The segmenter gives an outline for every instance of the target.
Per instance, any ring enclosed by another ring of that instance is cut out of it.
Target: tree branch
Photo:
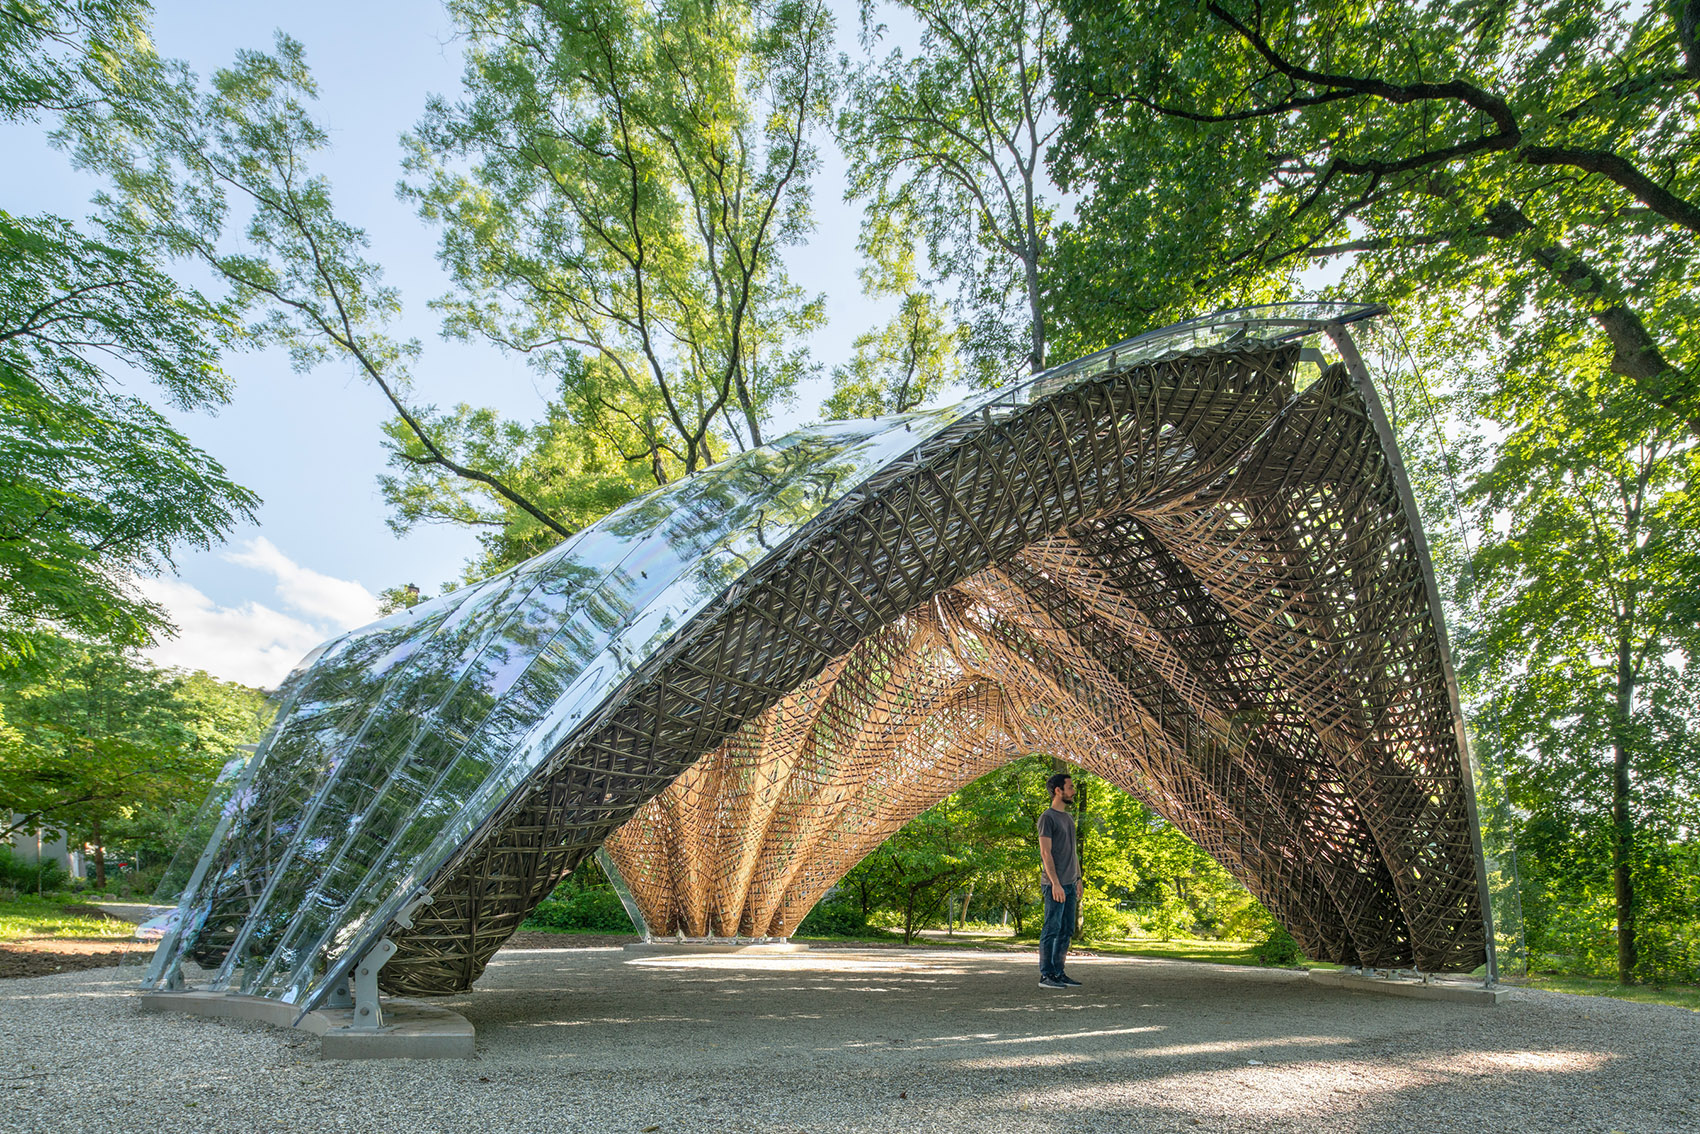
[[[1700,207],[1662,187],[1642,173],[1633,163],[1611,151],[1535,146],[1526,146],[1518,151],[1518,158],[1528,164],[1538,166],[1567,166],[1602,175],[1625,189],[1656,213],[1695,232],[1700,234]]]
[[[1523,241],[1530,255],[1538,262],[1583,305],[1613,347],[1611,371],[1630,380],[1655,403],[1681,417],[1690,435],[1700,438],[1700,419],[1673,388],[1682,379],[1639,317],[1626,303],[1606,299],[1605,280],[1589,264],[1563,245],[1541,243],[1530,218],[1515,204],[1503,200],[1489,209],[1484,234],[1500,240]]]

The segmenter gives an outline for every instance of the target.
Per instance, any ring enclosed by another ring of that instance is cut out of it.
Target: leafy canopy
[[[857,68],[836,127],[849,161],[849,196],[866,201],[861,241],[864,253],[877,262],[908,254],[913,242],[924,242],[931,273],[957,283],[971,329],[964,342],[982,384],[998,384],[1045,367],[1048,352],[1047,320],[1042,282],[1053,215],[1044,163],[1059,124],[1051,97],[1052,70],[1063,30],[1060,15],[1048,0],[952,0],[946,3],[904,4],[899,7],[919,24],[920,50],[911,58],[896,49]],[[862,4],[863,43],[872,51],[885,35],[872,2]]]
[[[1515,364],[1591,341],[1606,344],[1611,371],[1700,433],[1695,277],[1700,274],[1700,127],[1691,107],[1700,79],[1692,5],[1558,2],[1362,6],[1340,0],[1175,2],[1152,9],[1115,0],[1070,2],[1071,48],[1059,84],[1070,121],[1059,151],[1059,176],[1095,188],[1064,241],[1067,318],[1082,327],[1152,310],[1147,279],[1179,285],[1205,303],[1334,256],[1356,256],[1348,286],[1359,296],[1402,302],[1420,291],[1459,298],[1452,313],[1461,347],[1489,332],[1512,346]]]
[[[257,741],[272,712],[260,692],[200,675],[169,674],[112,647],[41,635],[28,660],[10,669],[0,688],[0,812],[17,815],[7,830],[39,825],[87,836],[97,824],[193,808],[239,745]]]
[[[144,645],[171,628],[163,611],[135,591],[133,577],[168,569],[177,546],[210,547],[252,514],[258,498],[229,480],[223,466],[193,445],[144,400],[122,392],[126,381],[147,380],[179,409],[214,407],[226,401],[230,386],[218,360],[233,331],[229,310],[176,283],[119,231],[97,241],[56,216],[17,217],[0,209],[0,465],[8,472],[0,488],[0,667],[24,654],[44,624],[126,645]],[[0,9],[0,116],[15,120],[51,115],[65,122],[66,137],[109,120],[119,105],[139,105],[157,96],[158,63],[147,43],[144,5],[126,3],[8,4]]]
[[[408,193],[443,230],[442,257],[458,288],[443,302],[449,332],[526,352],[562,391],[557,414],[623,458],[646,465],[652,484],[706,466],[728,450],[762,443],[764,427],[810,365],[796,341],[823,318],[819,299],[804,296],[787,278],[780,252],[802,240],[812,224],[809,181],[819,164],[814,140],[832,98],[831,20],[823,5],[805,0],[758,6],[678,0],[646,5],[614,0],[526,4],[467,0],[450,5],[469,42],[464,100],[434,99],[410,142]]]

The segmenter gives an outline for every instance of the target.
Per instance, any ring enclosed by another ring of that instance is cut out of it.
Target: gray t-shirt
[[[1075,818],[1069,813],[1048,807],[1042,814],[1038,822],[1038,837],[1050,839],[1053,858],[1059,881],[1065,886],[1080,883],[1081,871],[1077,853]],[[1041,884],[1045,881],[1043,862],[1041,857]]]

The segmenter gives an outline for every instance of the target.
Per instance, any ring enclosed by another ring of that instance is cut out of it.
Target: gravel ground
[[[937,950],[833,950],[755,959],[722,956],[642,957],[616,949],[503,951],[473,993],[444,1001],[478,1027],[478,1058],[468,1062],[320,1062],[314,1037],[259,1024],[139,1013],[119,969],[22,979],[0,983],[0,1131],[481,1131],[985,1131],[1494,1131],[1700,1131],[1700,1012],[1525,990],[1490,1008],[1316,989],[1303,974],[1130,958],[1076,958],[1070,967],[1086,986],[1066,993],[1038,989],[1033,957]]]

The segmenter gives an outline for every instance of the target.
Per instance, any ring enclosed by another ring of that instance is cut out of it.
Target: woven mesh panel
[[[1279,915],[1312,956],[1346,962],[1460,971],[1483,963],[1485,946],[1466,780],[1420,556],[1395,481],[1359,392],[1338,366],[1296,398],[1288,381],[1297,348],[1249,346],[1137,366],[1084,381],[1000,418],[960,422],[857,488],[808,539],[751,573],[631,682],[605,720],[555,751],[428,883],[437,900],[409,930],[390,930],[399,952],[382,973],[387,990],[424,993],[464,989],[562,875],[605,841],[652,927],[667,932],[785,936],[838,878],[902,824],[964,783],[1028,751],[1053,751],[1140,796],[1217,858]]]

